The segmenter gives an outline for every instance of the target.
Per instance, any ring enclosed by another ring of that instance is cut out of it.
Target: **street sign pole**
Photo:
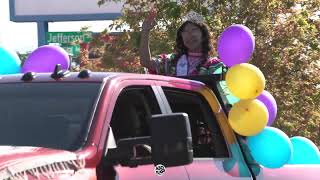
[[[38,21],[37,23],[38,43],[38,47],[42,46],[47,44],[46,37],[47,36],[45,36],[48,31],[48,22],[44,21]]]

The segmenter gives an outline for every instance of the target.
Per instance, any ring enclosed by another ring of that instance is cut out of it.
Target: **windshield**
[[[95,101],[99,92],[100,83],[17,83],[15,84],[0,84],[0,145],[21,146],[32,146],[53,148],[74,151],[79,148],[84,140]]]

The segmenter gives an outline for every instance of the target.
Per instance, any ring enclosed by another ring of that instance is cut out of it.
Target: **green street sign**
[[[46,36],[47,43],[58,43],[63,44],[72,43],[78,41],[87,43],[91,41],[92,37],[92,32],[48,32]]]
[[[77,57],[80,53],[80,45],[61,45],[62,48],[66,50],[69,54],[70,55],[73,57]]]

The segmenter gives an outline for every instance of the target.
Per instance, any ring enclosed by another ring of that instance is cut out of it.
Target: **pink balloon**
[[[267,108],[269,115],[267,126],[271,126],[275,119],[277,114],[277,106],[276,102],[274,98],[268,91],[264,90],[256,99],[257,99],[264,103],[264,104]]]
[[[30,72],[53,72],[55,67],[57,64],[61,64],[61,68],[66,70],[69,69],[70,65],[70,61],[68,53],[62,48],[58,46],[50,45],[45,45],[38,48],[31,53],[26,60],[21,70],[23,73]]]

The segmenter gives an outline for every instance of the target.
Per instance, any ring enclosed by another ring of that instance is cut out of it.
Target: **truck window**
[[[171,108],[172,112],[184,112],[188,114],[191,127],[193,143],[194,157],[197,158],[224,158],[229,157],[228,149],[223,135],[216,119],[209,105],[205,99],[201,95],[196,92],[178,89],[173,88],[163,87],[164,92],[167,99]]]
[[[111,122],[111,126],[113,130],[114,136],[116,140],[123,138],[135,137],[146,136],[150,135],[149,129],[150,125],[150,121],[151,115],[157,114],[161,113],[160,107],[151,87],[147,86],[132,86],[124,89],[119,96],[116,103],[112,117]]]
[[[155,114],[161,114],[160,107],[151,87],[149,86],[131,86],[124,89],[120,94],[116,102],[111,121],[110,125],[112,129],[115,141],[117,142],[120,139],[126,138],[137,137],[150,136],[151,134],[150,130],[151,116]],[[147,157],[151,155],[151,147],[147,145],[136,146],[137,156],[140,157]],[[108,152],[106,156],[111,157],[117,154],[117,150],[116,148],[112,155]]]
[[[9,83],[0,85],[0,145],[21,146],[31,146],[53,148],[67,150],[75,150],[79,149],[86,137],[87,130],[94,104],[99,95],[100,83],[55,83]]]

